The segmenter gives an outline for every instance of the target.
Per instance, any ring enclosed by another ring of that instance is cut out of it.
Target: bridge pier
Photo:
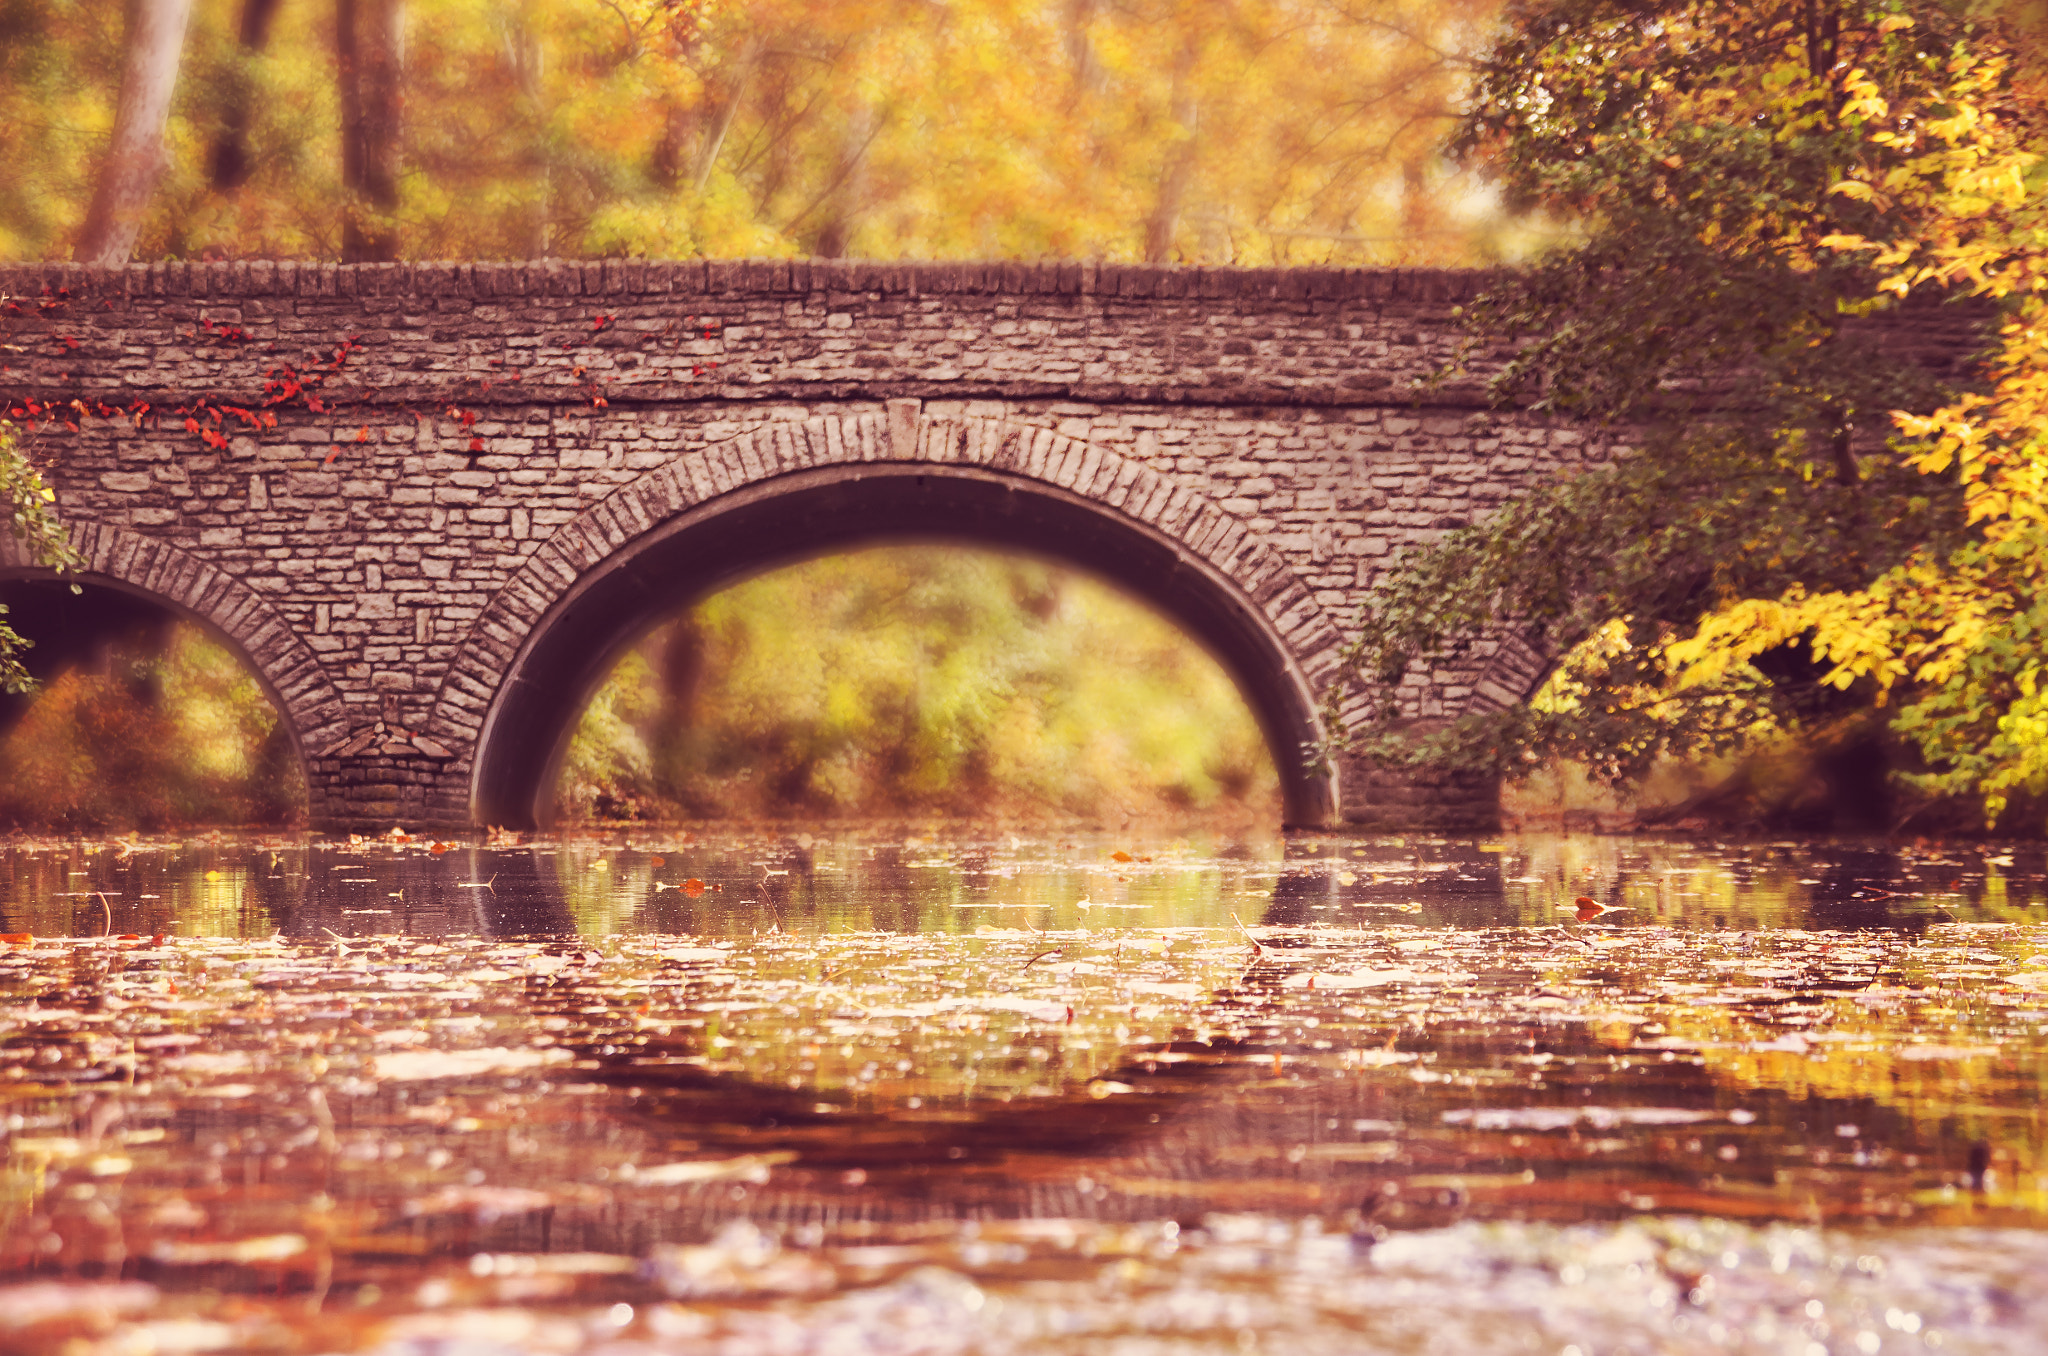
[[[314,756],[306,761],[310,826],[325,831],[383,832],[396,825],[412,831],[457,831],[487,827],[471,814],[467,771],[452,759],[429,758],[415,754],[377,754],[348,758]]]
[[[1486,834],[1501,828],[1501,789],[1498,779],[1488,775],[1383,768],[1353,756],[1340,759],[1340,782],[1343,788],[1340,823],[1347,828],[1370,833],[1413,833]]]

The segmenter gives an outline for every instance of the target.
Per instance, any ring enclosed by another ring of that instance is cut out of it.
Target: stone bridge
[[[0,268],[0,396],[58,404],[37,445],[94,584],[159,600],[236,646],[270,691],[302,757],[320,827],[544,822],[556,767],[580,707],[625,646],[693,600],[750,572],[879,540],[924,539],[1022,549],[1086,569],[1152,604],[1209,647],[1234,676],[1274,750],[1290,823],[1480,829],[1497,819],[1496,789],[1441,779],[1403,779],[1350,763],[1317,772],[1302,755],[1324,735],[1319,696],[1362,594],[1403,549],[1482,514],[1529,481],[1605,454],[1581,429],[1487,406],[1476,383],[1425,385],[1458,344],[1452,312],[1484,279],[1448,272],[1174,269],[1087,264],[887,265],[815,261],[601,262],[484,265],[159,264],[98,271],[61,266]],[[1410,680],[1403,707],[1424,722],[1521,698],[1540,674],[1542,658],[1498,640]],[[0,532],[0,573],[31,574]]]

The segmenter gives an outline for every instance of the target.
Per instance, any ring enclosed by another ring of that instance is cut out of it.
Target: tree
[[[248,181],[252,168],[249,138],[257,96],[250,69],[267,47],[274,18],[282,0],[243,0],[238,32],[239,50],[229,68],[221,125],[212,143],[209,168],[213,188],[220,193],[231,193]]]
[[[1634,449],[1605,467],[1546,486],[1412,557],[1377,587],[1349,656],[1351,677],[1370,691],[1361,745],[1379,757],[1511,769],[1545,757],[1571,757],[1618,781],[1667,754],[1746,750],[1792,734],[1823,755],[1882,745],[1922,796],[1974,790],[1995,814],[2010,786],[2048,783],[2034,727],[2039,547],[2042,403],[2048,360],[2038,321],[2047,244],[2038,185],[2043,101],[2015,72],[2011,41],[1998,26],[1929,3],[1565,0],[1512,8],[1507,34],[1483,64],[1459,148],[1490,165],[1515,200],[1574,217],[1579,241],[1491,291],[1469,314],[1480,337],[1528,336],[1494,382],[1497,394],[1615,429]],[[1401,727],[1396,685],[1411,663],[1505,622],[1563,658],[1536,701],[1415,738]],[[1972,389],[1952,390],[1876,345],[1862,317],[1974,297],[2004,310],[2001,348]]]
[[[404,45],[404,8],[401,0],[336,0],[336,51],[342,115],[342,183],[349,202],[343,219],[341,252],[344,262],[376,262],[397,259],[398,239],[394,217],[400,207],[399,176]]]
[[[166,157],[164,137],[192,0],[135,0],[113,134],[74,255],[77,262],[102,265],[127,263]]]
[[[30,562],[59,570],[78,568],[83,564],[54,514],[54,492],[44,481],[22,447],[15,426],[0,419],[0,520],[4,520]],[[7,622],[5,605],[0,605],[0,691],[15,693],[29,691],[34,683],[21,659],[21,651],[33,642],[17,634]]]

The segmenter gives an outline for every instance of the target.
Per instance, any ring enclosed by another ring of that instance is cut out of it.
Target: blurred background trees
[[[0,698],[0,829],[159,830],[194,824],[287,824],[303,819],[307,794],[298,756],[266,693],[236,655],[197,627],[145,603],[125,609],[89,634],[55,622],[53,612],[71,599],[64,585],[11,583],[0,588],[47,656],[46,679],[34,694]]]
[[[557,794],[571,817],[638,818],[943,814],[1015,818],[1069,817],[1114,825],[1139,817],[1214,815],[1276,823],[1281,815],[1277,774],[1262,734],[1224,671],[1163,618],[1086,577],[1023,557],[937,546],[898,546],[857,552],[784,568],[722,591],[656,632],[624,658],[590,704],[572,742]]]
[[[181,71],[163,128],[162,181],[134,225],[136,257],[457,258],[817,254],[880,257],[1091,257],[1246,264],[1480,262],[1517,252],[1528,235],[1441,152],[1472,58],[1489,40],[1494,0],[584,0],[144,0],[126,8],[64,0],[6,0],[0,7],[0,257],[65,257],[91,240],[93,189],[142,153],[108,154],[125,69],[163,53],[162,30],[190,4]]]

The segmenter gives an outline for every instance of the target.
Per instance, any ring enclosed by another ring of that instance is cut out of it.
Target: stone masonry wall
[[[634,519],[837,458],[969,457],[968,426],[1060,439],[1003,464],[1100,495],[1168,534],[1201,533],[1209,558],[1244,576],[1306,674],[1322,678],[1363,593],[1403,550],[1483,514],[1532,480],[1607,454],[1586,430],[1485,406],[1480,376],[1432,385],[1459,343],[1452,312],[1484,276],[1427,271],[1191,270],[1088,265],[871,265],[806,261],[489,265],[170,264],[95,271],[66,266],[0,268],[0,399],[66,406],[38,447],[94,569],[165,596],[228,633],[262,670],[301,739],[322,823],[466,819],[476,731],[491,697],[490,665],[518,648],[518,622],[548,602],[507,592],[566,587],[575,570],[650,525]],[[1393,782],[1346,768],[1344,816],[1359,823],[1477,827],[1493,818],[1491,788]],[[1423,720],[1520,697],[1544,661],[1505,643],[1459,667],[1414,676],[1405,702]]]

